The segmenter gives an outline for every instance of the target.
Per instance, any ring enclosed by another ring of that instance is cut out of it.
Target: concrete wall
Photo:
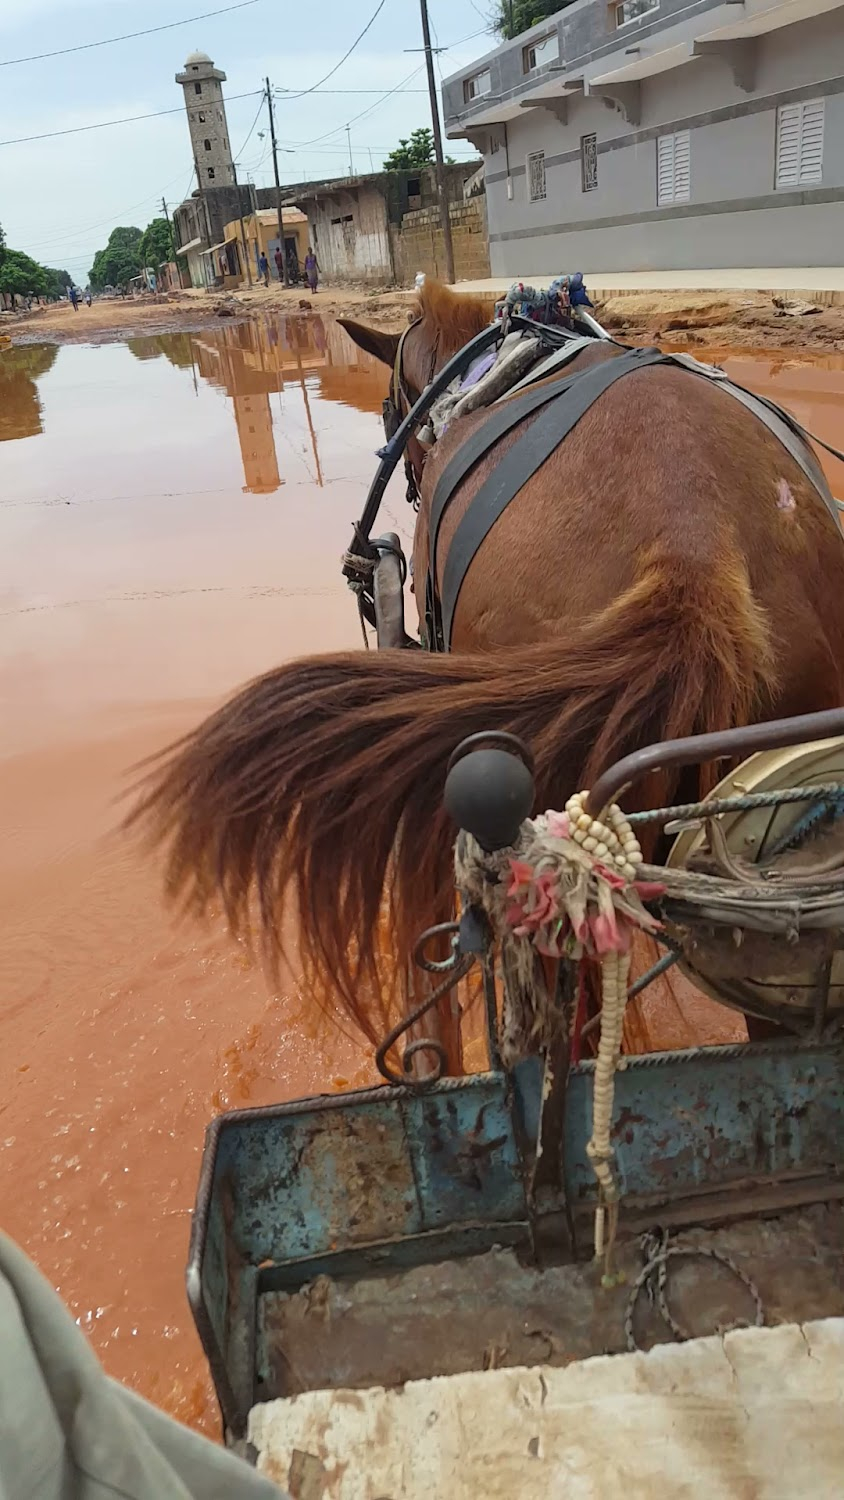
[[[664,29],[677,19],[699,18],[723,0],[661,0],[658,9],[617,30],[612,6],[604,0],[578,0],[573,4],[486,55],[444,82],[442,92],[443,108],[446,127],[452,120],[485,110],[484,98],[479,98],[469,110],[464,100],[463,79],[488,67],[491,75],[491,95],[502,100],[517,99],[532,89],[549,71],[548,67],[538,69],[528,74],[524,73],[523,50],[528,42],[556,30],[560,48],[560,61],[564,61],[567,72],[577,73],[586,62],[600,59],[621,48],[626,48]]]
[[[351,191],[338,190],[301,205],[308,215],[311,240],[323,279],[329,282],[359,281],[380,284],[393,279],[391,252],[386,202],[378,188],[363,185]]]
[[[441,280],[446,280],[446,271],[442,229],[437,208],[427,208],[405,215],[399,229],[391,228],[396,276],[399,284],[410,285],[419,271]],[[456,280],[470,280],[486,278],[490,275],[490,262],[487,235],[485,198],[481,195],[463,204],[450,206],[450,215]]]
[[[723,60],[703,57],[642,81],[639,124],[633,126],[603,100],[588,97],[571,100],[565,125],[546,109],[532,109],[506,127],[512,197],[509,197],[503,126],[496,130],[502,144],[485,159],[492,273],[518,276],[578,269],[595,271],[750,266],[838,265],[844,243],[844,12],[838,10],[758,38],[753,89],[741,90]],[[823,182],[817,187],[777,191],[774,176],[777,106],[787,101],[821,96],[825,99]],[[691,202],[658,208],[656,198],[656,145],[659,134],[679,128],[690,129]],[[598,190],[585,194],[581,185],[580,137],[594,131],[598,138]],[[542,202],[529,202],[525,162],[529,151],[545,151],[547,197]]]

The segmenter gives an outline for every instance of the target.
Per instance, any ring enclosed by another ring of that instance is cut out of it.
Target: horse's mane
[[[431,324],[434,332],[439,335],[439,357],[449,358],[491,322],[492,307],[489,301],[482,297],[455,293],[446,285],[426,279],[419,294],[419,312]]]

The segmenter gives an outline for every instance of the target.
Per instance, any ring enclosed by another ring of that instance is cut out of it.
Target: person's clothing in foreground
[[[12,1241],[0,1232],[0,1500],[286,1500],[278,1489],[241,1459],[186,1428],[105,1375],[87,1341],[49,1283]]]

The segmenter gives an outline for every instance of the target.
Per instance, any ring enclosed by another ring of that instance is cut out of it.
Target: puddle
[[[368,1053],[319,1021],[292,983],[272,996],[262,975],[220,935],[170,925],[153,871],[113,835],[126,768],[191,726],[221,695],[288,656],[360,645],[359,620],[338,565],[374,470],[387,374],[333,326],[316,319],[246,325],[103,346],[31,347],[0,355],[0,695],[5,709],[0,747],[0,1010],[3,1038],[0,1133],[3,1156],[2,1223],[53,1279],[112,1373],[186,1420],[216,1431],[216,1410],[182,1289],[190,1216],[205,1125],[219,1110],[331,1089],[334,1077],[356,1084],[372,1077]],[[412,519],[400,479],[388,495],[386,525],[401,532]]]
[[[0,1000],[3,1036],[0,1135],[3,1152],[2,1224],[38,1260],[85,1329],[111,1372],[184,1419],[216,1432],[216,1408],[184,1298],[182,1275],[204,1127],[217,1111],[369,1081],[372,1067],[363,1049],[320,1023],[292,981],[273,995],[246,956],[213,933],[172,927],[162,911],[155,874],[112,834],[126,767],[186,729],[231,688],[288,656],[359,645],[359,624],[338,564],[374,469],[387,371],[354,348],[339,328],[315,317],[135,339],[123,344],[24,348],[0,355],[0,695],[4,708],[0,763]],[[844,446],[844,358],[777,361],[723,352],[734,378],[783,402],[824,438]],[[407,535],[412,521],[400,474],[387,494],[383,526]],[[828,461],[834,488],[844,496],[844,467]]]

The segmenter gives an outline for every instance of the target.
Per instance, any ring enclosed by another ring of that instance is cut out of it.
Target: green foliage
[[[46,269],[23,252],[7,249],[0,270],[0,292],[23,296],[32,295],[44,296],[49,295],[47,275]]]
[[[166,218],[155,218],[146,228],[139,243],[139,250],[142,266],[150,268],[155,271],[164,263],[173,260],[175,254],[170,223]]]
[[[58,299],[66,296],[68,288],[73,284],[73,280],[69,273],[65,270],[54,269],[49,267],[43,267],[47,283],[47,295]]]
[[[564,8],[573,0],[496,0],[492,23],[496,32],[505,39],[512,39]]]
[[[383,162],[384,169],[388,171],[413,170],[434,163],[434,147],[433,134],[430,128],[422,127],[413,131],[409,139],[400,139],[399,145]]]
[[[120,226],[113,230],[105,248],[97,252],[90,273],[90,284],[94,290],[102,290],[107,284],[116,287],[125,285],[142,270],[142,266],[139,246],[142,239],[142,231],[135,227]]]

